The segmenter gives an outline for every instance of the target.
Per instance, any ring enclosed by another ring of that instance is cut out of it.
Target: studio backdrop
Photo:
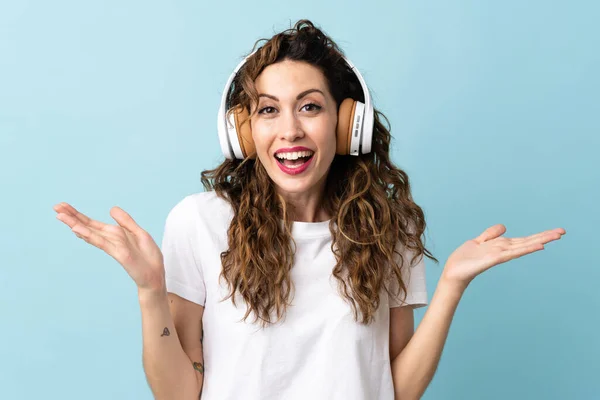
[[[427,223],[426,244],[441,264],[426,261],[428,294],[432,295],[447,257],[457,247],[497,222],[505,225],[511,238],[563,226],[569,235],[546,250],[495,268],[474,280],[459,305],[436,375],[423,398],[427,400],[599,399],[600,313],[598,246],[600,190],[600,77],[600,4],[593,1],[371,1],[211,1],[31,1],[0,1],[0,249],[0,399],[152,399],[142,368],[141,320],[135,285],[117,261],[77,238],[55,216],[52,205],[65,200],[95,219],[114,223],[107,212],[116,204],[127,211],[159,242],[168,211],[186,195],[201,191],[200,172],[223,161],[215,125],[221,93],[230,72],[256,43],[306,17],[330,34],[362,73],[371,90],[375,107],[385,114],[391,123],[393,161],[409,175],[415,202],[424,209]],[[427,308],[416,310],[417,324]]]

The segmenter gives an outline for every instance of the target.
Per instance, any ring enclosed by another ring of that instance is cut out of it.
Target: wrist
[[[158,286],[147,288],[138,287],[138,298],[140,302],[155,302],[158,300],[166,299],[167,295],[166,286],[167,285],[163,284]]]
[[[438,285],[442,287],[449,292],[462,296],[466,289],[470,283],[470,281],[464,281],[451,278],[447,276],[442,273]]]

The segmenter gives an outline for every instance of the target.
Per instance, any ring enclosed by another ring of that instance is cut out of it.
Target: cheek
[[[332,157],[335,153],[336,149],[336,144],[337,140],[336,135],[337,119],[332,120],[330,119],[322,123],[319,128],[319,143],[322,148],[328,153],[332,153]]]
[[[259,155],[264,153],[268,151],[269,141],[269,131],[263,124],[257,123],[253,123],[252,128],[252,138],[254,142],[256,150]]]

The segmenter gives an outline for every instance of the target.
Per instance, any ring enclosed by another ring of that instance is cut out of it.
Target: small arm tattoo
[[[167,327],[165,327],[162,334],[161,333],[161,337],[164,336],[169,336],[170,334],[170,332]]]
[[[202,363],[197,362],[193,362],[193,366],[195,370],[203,374],[204,374],[204,367]]]

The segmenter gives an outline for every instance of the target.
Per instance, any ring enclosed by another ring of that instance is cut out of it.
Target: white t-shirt
[[[331,249],[331,237],[328,221],[314,223],[294,222],[291,230],[297,246],[291,277],[295,287],[291,306],[287,310],[283,321],[262,329],[250,314],[246,322],[240,322],[246,311],[246,305],[241,297],[236,297],[237,308],[230,299],[220,302],[228,293],[226,281],[218,279],[221,269],[220,253],[228,248],[227,231],[233,215],[232,207],[212,191],[189,195],[174,207],[167,218],[162,245],[166,275],[167,291],[205,307],[203,317],[204,386],[202,400],[303,400],[310,399],[369,400],[394,398],[389,351],[389,308],[403,305],[396,299],[389,298],[382,288],[380,306],[372,323],[366,326],[355,322],[351,307],[338,292],[337,280],[330,274],[336,262]],[[418,308],[427,304],[424,264],[422,256],[413,268],[404,270],[404,281],[408,287],[406,303]]]

